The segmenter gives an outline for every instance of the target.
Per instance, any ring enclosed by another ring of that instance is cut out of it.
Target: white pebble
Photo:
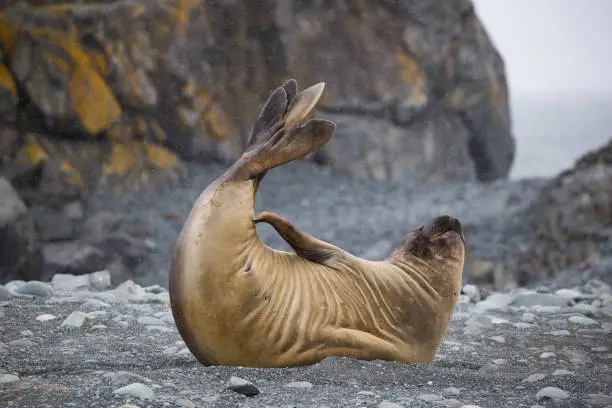
[[[377,406],[377,408],[404,408],[403,405],[399,405],[399,404],[388,401],[381,401]]]
[[[565,399],[569,397],[569,394],[565,391],[559,388],[555,387],[544,387],[536,394],[535,398],[539,401],[545,399],[551,399],[557,401]]]
[[[533,383],[541,380],[545,378],[546,376],[546,374],[540,373],[537,373],[530,375],[521,381],[524,382]]]
[[[20,380],[20,379],[17,375],[7,374],[0,374],[0,384],[7,384],[16,382]]]
[[[154,392],[151,388],[144,384],[140,383],[133,383],[126,386],[120,388],[112,392],[115,394],[123,395],[127,395],[143,399],[154,399]]]
[[[55,319],[57,317],[51,314],[43,314],[36,317],[36,320],[42,322],[49,321]]]
[[[80,328],[84,323],[87,317],[87,314],[79,311],[74,311],[62,322],[61,326],[64,327],[69,327]]]
[[[291,382],[284,385],[284,387],[293,388],[301,388],[303,389],[308,388],[312,388],[313,386],[313,384],[309,382],[303,381],[294,381],[296,382]]]
[[[541,354],[538,356],[542,359],[545,359],[556,356],[557,355],[553,352],[545,352]]]
[[[596,320],[586,317],[582,315],[578,315],[576,316],[572,316],[568,319],[571,323],[583,325],[590,325],[599,324]]]
[[[571,371],[563,369],[557,369],[559,370],[555,370],[552,374],[554,376],[564,376],[569,375],[574,376],[575,374]]]

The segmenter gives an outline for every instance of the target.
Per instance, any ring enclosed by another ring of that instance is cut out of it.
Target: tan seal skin
[[[451,217],[442,216],[407,234],[403,243],[388,259],[376,262],[365,260],[302,232],[289,221],[276,214],[267,212],[254,216],[254,204],[257,188],[266,171],[309,154],[329,141],[337,129],[334,122],[307,118],[323,93],[324,84],[320,83],[298,94],[296,81],[290,80],[271,94],[258,117],[242,157],[200,195],[186,221],[175,246],[169,278],[171,308],[179,331],[189,349],[202,364],[259,367],[282,367],[313,364],[329,356],[343,356],[366,360],[392,360],[408,363],[423,363],[433,360],[447,329],[459,297],[465,252],[465,243],[459,221]],[[296,253],[274,250],[263,243],[255,232],[258,221],[270,223],[290,245]]]

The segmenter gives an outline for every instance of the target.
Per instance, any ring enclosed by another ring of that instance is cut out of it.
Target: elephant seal
[[[270,94],[254,125],[243,155],[221,176],[203,191],[195,203],[176,242],[169,274],[169,288],[172,313],[180,334],[191,352],[202,364],[257,367],[284,367],[312,364],[332,355],[367,360],[392,360],[407,363],[425,363],[433,359],[447,330],[459,296],[465,253],[465,242],[459,221],[449,216],[442,216],[407,234],[402,245],[383,261],[368,261],[307,234],[279,215],[267,211],[254,217],[254,203],[258,185],[268,170],[309,154],[328,142],[336,131],[334,122],[318,119],[306,120],[323,92],[324,84],[320,83],[300,93],[295,80],[290,80]],[[256,234],[256,225],[259,221],[271,224],[296,253],[275,250],[265,245]]]

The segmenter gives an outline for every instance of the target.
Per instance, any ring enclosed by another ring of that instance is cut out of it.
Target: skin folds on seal
[[[254,202],[259,183],[268,170],[309,154],[328,142],[336,130],[334,122],[307,118],[321,96],[324,85],[318,84],[298,94],[296,81],[290,80],[270,95],[255,124],[244,154],[200,195],[183,227],[174,249],[169,282],[171,308],[179,331],[190,351],[205,365],[235,365],[255,367],[281,367],[311,364],[330,356],[344,356],[367,360],[378,359],[415,363],[429,362],[434,358],[448,327],[459,296],[465,252],[465,246],[460,223],[452,217],[442,216],[407,234],[402,246],[394,251],[387,260],[375,262],[361,259],[335,246],[310,236],[279,215],[267,212],[254,216]],[[274,250],[263,243],[255,232],[258,221],[270,223],[290,245],[296,253]]]

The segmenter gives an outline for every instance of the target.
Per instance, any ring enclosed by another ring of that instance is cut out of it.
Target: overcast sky
[[[555,93],[560,92],[601,93],[612,94],[612,0],[474,0],[477,13],[506,63],[506,70],[511,90],[515,95],[548,92]]]

